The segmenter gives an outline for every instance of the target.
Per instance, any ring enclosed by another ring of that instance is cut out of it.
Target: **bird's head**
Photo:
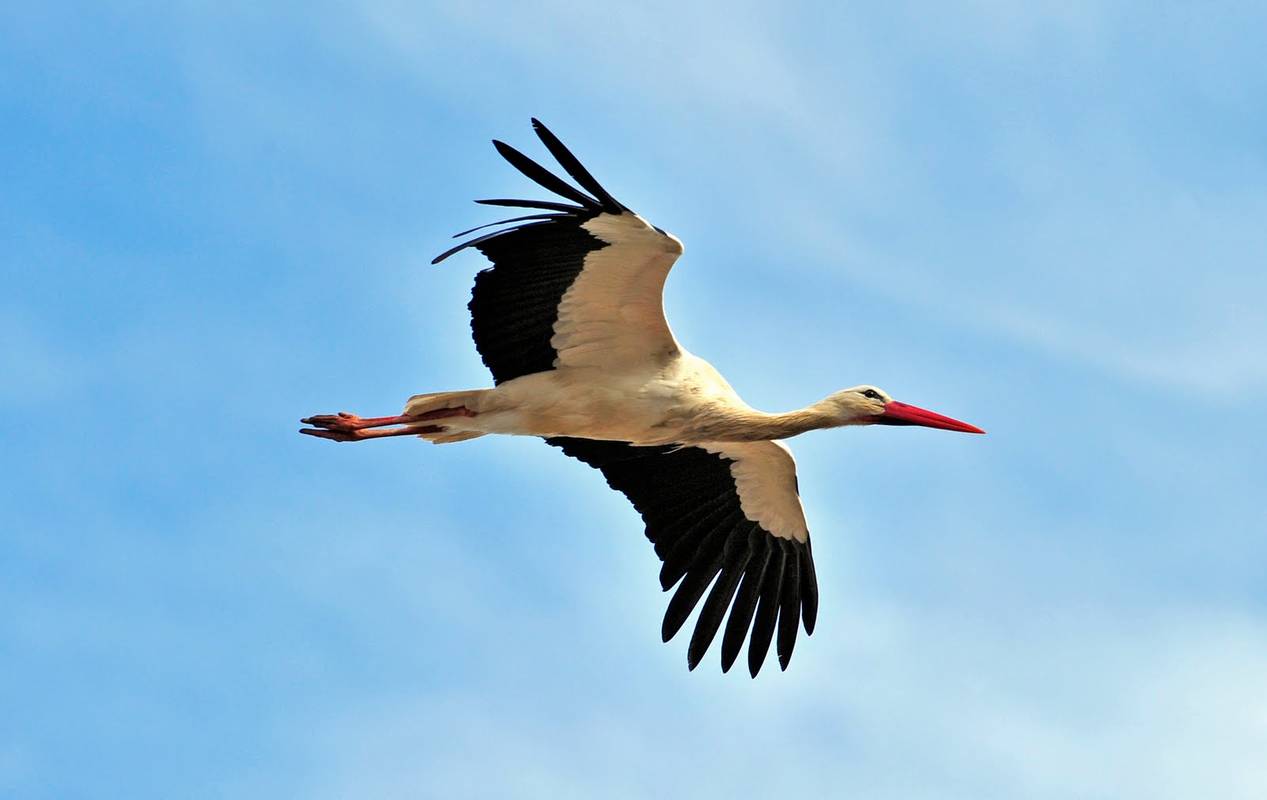
[[[910,425],[981,434],[986,432],[977,427],[912,405],[893,400],[887,393],[875,386],[862,385],[834,393],[825,400],[831,411],[844,425]]]

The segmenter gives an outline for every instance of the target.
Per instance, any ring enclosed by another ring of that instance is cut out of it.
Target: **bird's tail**
[[[480,437],[485,432],[468,428],[464,422],[479,415],[481,396],[491,390],[479,389],[421,394],[413,396],[406,403],[403,414],[413,416],[427,415],[429,422],[418,436],[433,443],[440,444],[458,442]],[[443,414],[447,410],[452,410],[452,415]]]

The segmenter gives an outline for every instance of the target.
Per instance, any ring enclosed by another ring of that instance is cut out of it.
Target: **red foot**
[[[347,412],[340,412],[336,415],[319,415],[301,419],[302,423],[313,425],[330,430],[352,431],[366,428],[381,427],[389,425],[404,424],[414,421],[412,417],[403,416],[372,418],[363,418]]]

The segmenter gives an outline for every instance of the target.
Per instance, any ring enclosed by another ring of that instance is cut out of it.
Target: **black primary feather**
[[[458,238],[474,232],[475,231],[491,227],[529,220],[538,220],[561,219],[566,218],[570,215],[561,213],[544,213],[540,214],[532,214],[498,221],[477,226],[455,234],[450,238]]]
[[[784,586],[780,594],[780,604],[776,648],[781,669],[786,669],[790,661],[800,624],[800,584],[799,569],[800,559],[793,548],[784,546],[787,553],[786,561],[787,565],[784,575]]]
[[[558,162],[581,187],[596,197],[605,211],[615,214],[621,213],[627,209],[605,190],[602,186],[580,162],[544,124],[534,117],[531,121],[538,136]]]
[[[678,632],[711,582],[721,569],[722,563],[721,551],[719,550],[711,558],[692,567],[676,590],[668,605],[662,624],[662,640],[667,642]]]
[[[733,529],[742,519],[742,512],[729,503],[725,503],[719,508],[697,520],[682,535],[674,546],[663,558],[662,568],[659,577],[662,588],[666,590],[673,586],[709,548],[709,542],[719,534],[723,537],[714,544],[714,548],[720,548]]]
[[[502,198],[485,199],[475,200],[476,204],[504,207],[527,208],[534,208],[564,212],[574,214],[589,213],[585,207],[550,201],[543,201]]]
[[[525,155],[509,145],[498,140],[493,140],[494,147],[507,161],[524,175],[544,188],[583,206],[597,210],[601,208],[600,204],[594,199],[584,194]]]
[[[533,222],[507,230],[490,232],[452,247],[434,258],[431,263],[435,265],[443,261],[452,255],[466,248],[473,246],[477,247],[485,242],[508,234],[551,224],[547,222]]]
[[[697,517],[730,508],[730,499],[723,494],[702,503],[696,498],[675,507],[675,514],[643,514],[648,530],[654,527],[657,531],[654,552],[663,561],[668,561],[677,546],[690,532]],[[662,569],[661,578],[662,585],[666,590],[676,579],[664,585],[665,573]]]
[[[813,585],[808,545],[776,537],[742,512],[729,458],[692,446],[637,446],[624,443],[560,437],[545,440],[567,454],[601,470],[611,487],[625,494],[644,519],[647,537],[662,560],[661,581],[665,591],[678,584],[667,606],[660,633],[666,641],[679,631],[697,606],[700,612],[688,648],[688,666],[695,668],[713,642],[729,607],[722,643],[722,666],[725,671],[734,663],[749,633],[749,670],[755,678],[778,631],[783,635],[781,651],[791,656],[786,634],[778,627],[783,606],[788,625],[797,620],[794,609],[812,612],[809,587]]]
[[[752,553],[732,607],[723,636],[721,652],[721,664],[724,673],[730,669],[741,650],[751,624],[770,556],[772,544],[759,527],[754,527],[748,536]]]
[[[767,567],[752,627],[748,652],[748,659],[750,674],[755,679],[764,661],[773,636],[778,613],[779,596],[782,586],[784,571],[786,564],[786,550],[777,542],[774,547],[771,560]]]
[[[752,553],[749,537],[746,532],[742,535],[736,534],[729,537],[724,548],[722,570],[701,608],[688,649],[688,668],[693,670],[703,657],[713,640],[731,602]],[[756,527],[755,522],[748,528]]]
[[[807,540],[803,550],[798,548],[799,567],[801,579],[801,614],[807,635],[812,635],[816,622],[818,607],[818,589],[815,570],[812,557],[812,550]]]

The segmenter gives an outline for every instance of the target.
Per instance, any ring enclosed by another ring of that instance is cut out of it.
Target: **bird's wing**
[[[533,119],[534,130],[558,162],[589,195],[583,193],[508,145],[495,141],[498,152],[527,177],[572,203],[501,199],[476,201],[481,203],[543,210],[491,225],[513,224],[467,241],[437,256],[434,264],[469,246],[481,250],[495,265],[477,275],[470,305],[474,343],[497,383],[560,366],[593,366],[616,372],[661,363],[680,351],[663,315],[662,290],[667,274],[683,249],[679,240],[652,226],[613,198],[548,129]]]
[[[712,587],[703,603],[688,649],[688,664],[693,670],[711,644],[729,607],[731,611],[723,634],[721,657],[723,672],[733,664],[749,631],[748,664],[753,678],[759,672],[777,628],[777,651],[781,668],[787,669],[801,621],[808,635],[813,632],[818,606],[818,591],[808,532],[798,494],[794,461],[789,450],[779,442],[721,443],[693,446],[634,446],[627,443],[570,438],[553,438],[545,440],[573,457],[601,470],[611,487],[625,494],[645,521],[647,534],[663,564],[659,579],[665,591],[678,584],[663,620],[662,635],[666,642],[678,632],[711,583]]]

